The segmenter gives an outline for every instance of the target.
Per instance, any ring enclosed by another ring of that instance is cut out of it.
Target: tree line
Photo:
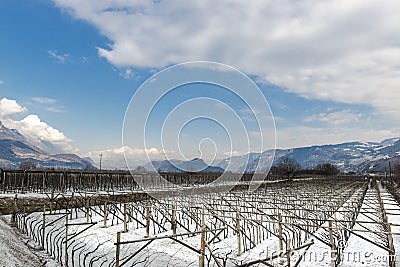
[[[293,179],[302,170],[302,166],[293,158],[287,157],[282,157],[276,165],[271,168],[271,172],[272,174],[281,175],[285,177],[289,180]],[[313,169],[317,171],[316,173],[323,175],[336,175],[340,172],[338,168],[334,165],[330,163],[322,163],[317,165],[317,166]]]

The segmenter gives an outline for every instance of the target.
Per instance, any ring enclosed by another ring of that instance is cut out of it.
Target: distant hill
[[[294,148],[288,149],[277,149],[274,154],[272,150],[268,150],[262,153],[250,153],[245,155],[232,157],[216,161],[212,166],[208,166],[202,159],[194,159],[190,161],[173,160],[155,161],[152,162],[153,168],[150,163],[145,166],[147,170],[152,170],[176,172],[181,171],[203,171],[222,172],[225,170],[235,172],[266,172],[268,168],[268,164],[273,160],[273,165],[276,165],[282,158],[287,156],[295,159],[306,169],[313,169],[317,165],[323,163],[330,163],[335,165],[342,171],[356,171],[362,173],[376,172],[383,173],[388,170],[388,161],[393,165],[400,162],[400,138],[391,138],[378,142],[349,142],[337,144],[333,144]]]
[[[3,125],[0,120],[0,167],[15,168],[19,166],[21,162],[25,162],[28,161],[33,163],[39,167],[46,168],[66,168],[75,169],[94,168],[93,164],[89,160],[83,159],[74,154],[51,154],[29,142],[27,138],[14,129],[10,129]],[[42,143],[49,147],[51,144]]]
[[[361,164],[361,169],[365,171],[363,172],[374,173],[387,173],[389,176],[390,171],[389,166],[389,162],[390,160],[391,168],[391,172],[393,173],[395,164],[400,164],[400,156],[397,156],[393,157],[380,159],[373,161],[368,161],[363,164]]]
[[[224,169],[220,167],[210,166],[205,163],[203,159],[195,158],[189,161],[173,160],[154,161],[151,163],[149,163],[144,167],[148,170],[155,170],[161,172],[210,172],[223,173]]]
[[[388,166],[388,160],[392,158],[397,162],[400,155],[400,138],[392,138],[377,142],[350,142],[337,144],[303,147],[288,149],[276,149],[273,165],[277,163],[283,157],[287,156],[295,159],[305,168],[311,169],[321,163],[330,163],[335,165],[341,170],[353,170],[361,172],[384,172],[384,168]],[[252,153],[240,156],[237,156],[217,161],[215,165],[234,172],[240,172],[245,171],[254,172],[258,162],[260,162],[259,171],[264,173],[268,167],[267,163],[271,161],[273,156],[273,151],[268,150],[262,153]]]

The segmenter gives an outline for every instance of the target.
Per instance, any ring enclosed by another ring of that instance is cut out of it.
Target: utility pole
[[[100,172],[102,169],[102,161],[103,153],[100,153],[99,158],[100,156],[100,160],[99,164]]]
[[[393,184],[392,176],[391,163],[389,159],[389,171],[390,183]]]

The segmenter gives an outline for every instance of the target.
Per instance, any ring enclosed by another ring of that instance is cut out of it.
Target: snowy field
[[[144,202],[112,203],[67,210],[57,210],[51,214],[47,211],[28,214],[18,214],[17,221],[19,235],[29,241],[29,245],[54,258],[59,264],[71,266],[115,266],[118,260],[119,266],[198,266],[203,254],[205,266],[287,266],[290,261],[290,266],[332,266],[332,259],[339,266],[389,266],[390,245],[388,239],[388,232],[392,233],[395,256],[400,250],[400,214],[399,205],[379,182],[375,185],[367,182],[316,180],[304,180],[291,183],[275,183],[251,193],[247,192],[234,192],[223,194],[190,195]],[[18,260],[22,261],[30,254],[9,259],[14,262]],[[13,256],[13,247],[0,250]],[[39,265],[4,265],[7,266],[41,266],[38,260]],[[10,238],[20,239],[10,234]],[[3,227],[10,227],[3,222]]]

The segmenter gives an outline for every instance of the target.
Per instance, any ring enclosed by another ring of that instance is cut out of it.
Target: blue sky
[[[174,64],[197,60],[215,61],[230,65],[248,75],[257,84],[269,103],[275,119],[277,130],[277,146],[282,148],[358,140],[375,141],[400,135],[399,125],[393,123],[400,118],[400,65],[400,39],[399,18],[400,6],[398,1],[337,1],[324,2],[310,0],[254,3],[231,3],[227,1],[195,3],[175,1],[141,1],[129,4],[125,1],[31,0],[21,1],[5,0],[0,3],[0,104],[0,118],[7,126],[16,128],[33,139],[51,141],[61,149],[96,158],[101,151],[105,154],[104,160],[111,167],[121,161],[122,127],[125,111],[133,94],[141,84],[157,71]],[[173,106],[187,98],[199,96],[212,96],[213,87],[204,85],[194,90],[184,90],[185,97],[165,98],[165,106]],[[198,135],[205,139],[208,132],[221,138],[220,143],[225,143],[221,129],[212,130],[213,126],[193,125],[192,136],[206,128],[206,132]],[[139,161],[143,156],[143,147],[129,147],[132,158]],[[225,102],[230,103],[238,112],[244,108],[226,97]],[[198,153],[187,146],[184,152],[191,156]],[[247,153],[244,149],[233,154]],[[224,146],[220,154],[227,152]]]

